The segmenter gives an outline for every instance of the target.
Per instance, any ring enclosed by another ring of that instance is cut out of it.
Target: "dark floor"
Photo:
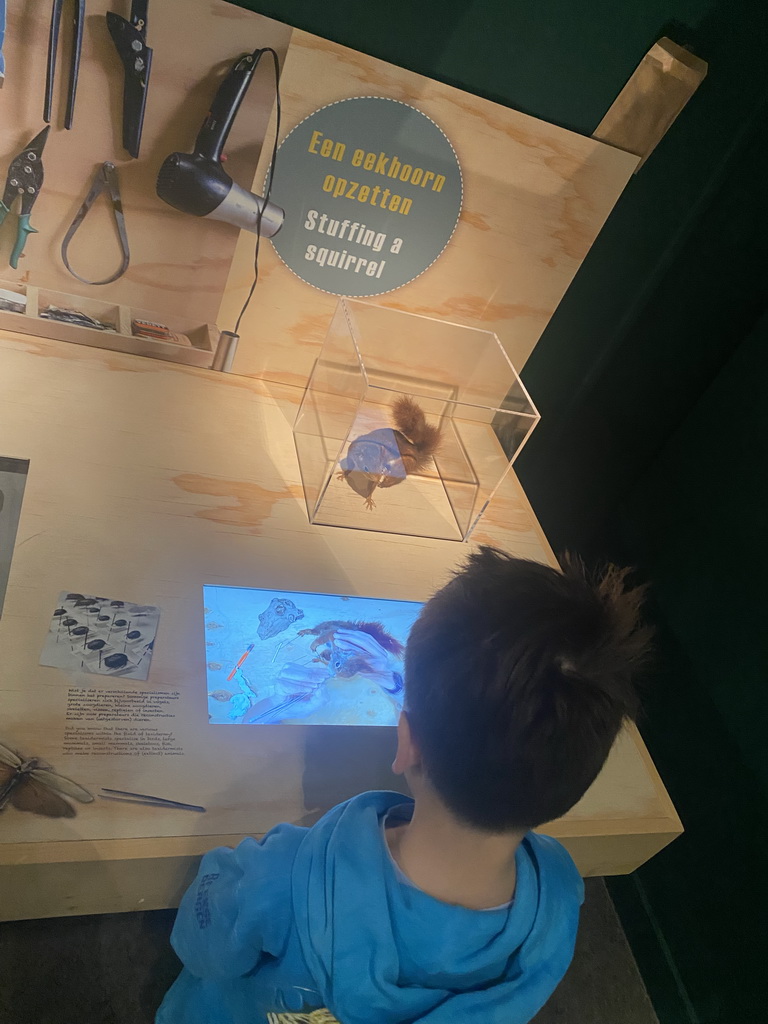
[[[150,1024],[160,1000],[176,974],[179,964],[167,943],[174,912],[151,912],[0,924],[0,1024]],[[536,1020],[536,1024],[658,1024],[602,879],[587,881],[587,895],[574,963],[562,984]]]

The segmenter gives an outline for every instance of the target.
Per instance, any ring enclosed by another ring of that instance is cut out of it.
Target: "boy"
[[[425,606],[410,635],[405,654],[405,711],[400,719],[394,771],[406,775],[414,800],[392,793],[365,793],[333,809],[310,830],[281,824],[260,842],[248,838],[235,849],[216,849],[204,857],[198,876],[182,903],[171,940],[185,967],[157,1015],[157,1024],[326,1024],[337,1020],[345,1024],[524,1024],[538,1012],[560,981],[572,957],[583,885],[569,854],[554,840],[529,830],[566,813],[581,797],[601,769],[622,723],[639,709],[631,677],[647,646],[647,633],[638,620],[642,591],[624,589],[625,572],[610,568],[599,583],[589,583],[581,566],[569,561],[563,573],[483,547]]]

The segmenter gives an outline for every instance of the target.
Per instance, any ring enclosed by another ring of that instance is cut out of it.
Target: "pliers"
[[[30,223],[31,210],[41,190],[44,178],[42,155],[51,126],[46,126],[12,161],[8,171],[3,199],[0,203],[0,225],[5,220],[15,199],[20,195],[21,201],[16,240],[9,262],[12,268],[17,269],[28,235],[37,231]]]

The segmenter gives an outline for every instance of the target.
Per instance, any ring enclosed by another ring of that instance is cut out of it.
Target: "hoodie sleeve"
[[[293,918],[291,891],[291,873],[296,850],[306,830],[292,825],[280,825],[261,840],[245,839],[235,849],[220,847],[204,855],[196,879],[182,899],[171,937],[172,945],[185,967],[197,978],[238,978],[256,967],[263,954],[279,957],[288,939]]]

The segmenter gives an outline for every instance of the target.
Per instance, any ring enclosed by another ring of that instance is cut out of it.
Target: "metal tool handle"
[[[82,47],[85,12],[85,0],[76,0],[75,5],[73,50],[70,68],[70,75],[68,87],[68,96],[65,117],[65,129],[71,129],[73,122]]]
[[[247,91],[262,52],[258,50],[237,60],[219,88],[195,142],[195,153],[213,161],[220,162],[222,152],[236,115]]]
[[[85,0],[75,0],[73,20],[74,32],[72,42],[72,53],[69,78],[65,119],[65,129],[72,129],[82,46],[85,12]],[[44,108],[43,116],[47,124],[51,122],[58,42],[63,0],[54,0],[49,31]]]
[[[61,11],[60,3],[54,3],[53,11],[50,24],[47,60],[46,81],[43,118],[46,123],[50,123],[52,114],[52,108],[54,81],[58,42]]]

